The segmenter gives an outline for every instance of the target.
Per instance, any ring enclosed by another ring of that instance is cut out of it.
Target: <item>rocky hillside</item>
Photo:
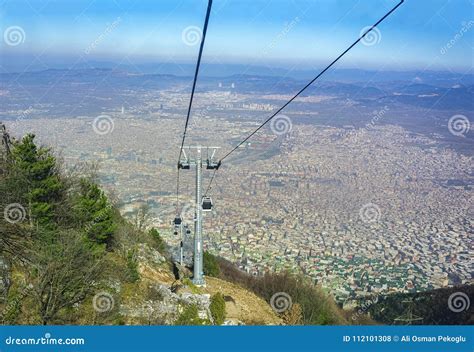
[[[181,267],[170,260],[169,249],[156,229],[145,229],[143,214],[137,213],[135,219],[127,220],[121,216],[115,203],[99,187],[93,166],[81,165],[67,170],[51,149],[36,144],[34,135],[30,134],[17,141],[11,140],[4,128],[0,153],[0,221],[0,324],[113,324],[214,325],[347,324],[348,320],[329,295],[306,278],[288,273],[276,274],[269,273],[263,277],[255,278],[240,271],[231,263],[204,252],[204,270],[207,286],[197,288],[190,279],[192,268]]]
[[[187,307],[197,306],[198,315],[204,324],[208,323],[215,324],[210,308],[211,298],[218,293],[222,294],[225,301],[225,325],[245,325],[258,323],[268,325],[276,325],[283,324],[282,319],[278,317],[269,304],[251,292],[238,285],[214,277],[206,277],[206,287],[196,287],[187,275],[177,279],[170,268],[170,263],[156,250],[145,244],[139,244],[137,254],[138,272],[140,276],[140,281],[132,286],[121,287],[119,278],[110,282],[108,289],[118,296],[121,303],[118,313],[124,324],[156,324],[175,325]],[[182,270],[189,274],[189,271]]]
[[[50,149],[36,144],[34,135],[28,135],[18,141],[12,141],[2,127],[2,147],[0,151],[0,207],[3,215],[0,219],[0,322],[4,324],[162,324],[166,325],[251,324],[282,324],[282,320],[276,315],[267,302],[244,288],[217,278],[208,278],[206,287],[195,287],[190,280],[190,270],[173,264],[167,255],[167,247],[156,229],[145,230],[141,221],[129,222],[120,215],[113,201],[108,198],[97,184],[93,169],[83,165],[68,172]]]

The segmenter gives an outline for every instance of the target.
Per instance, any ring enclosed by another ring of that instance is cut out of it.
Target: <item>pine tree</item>
[[[55,157],[51,154],[50,149],[36,146],[34,139],[36,135],[28,134],[20,141],[14,144],[11,152],[12,156],[14,176],[26,187],[26,198],[30,213],[30,220],[34,220],[40,225],[48,229],[56,228],[55,215],[56,208],[63,198],[64,186],[59,174]]]
[[[103,191],[94,183],[83,178],[80,182],[81,189],[78,203],[79,211],[79,215],[85,227],[87,238],[92,242],[100,245],[102,244],[109,245],[112,239],[116,226],[113,214],[113,209]]]

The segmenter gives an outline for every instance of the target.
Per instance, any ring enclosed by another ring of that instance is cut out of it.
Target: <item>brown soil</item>
[[[268,303],[253,293],[245,289],[240,286],[220,279],[211,277],[206,277],[206,287],[200,288],[204,293],[208,293],[212,295],[219,292],[228,298],[226,305],[226,320],[237,320],[249,325],[280,325],[284,323],[282,321],[274,312]]]
[[[154,282],[158,282],[167,285],[171,285],[175,280],[174,275],[168,270],[164,268],[160,267],[152,267],[145,265],[139,264],[139,271],[141,278],[147,279]]]

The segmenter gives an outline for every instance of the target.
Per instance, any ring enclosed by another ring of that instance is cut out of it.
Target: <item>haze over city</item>
[[[354,309],[363,299],[398,294],[411,294],[472,284],[474,155],[474,85],[473,60],[474,26],[472,1],[407,1],[299,96],[293,96],[398,2],[393,0],[359,1],[324,1],[216,0],[213,5],[186,137],[186,145],[217,146],[216,160],[240,145],[215,173],[203,168],[203,187],[215,206],[203,216],[204,250],[224,259],[251,276],[260,277],[269,272],[294,272],[304,276],[330,294],[341,309]],[[177,216],[192,229],[195,219],[195,173],[180,169],[180,194],[176,196],[176,166],[192,87],[207,1],[84,1],[0,0],[0,119],[14,140],[32,132],[41,144],[51,146],[68,171],[94,164],[98,182],[124,218],[133,222],[143,215],[143,228],[156,228],[167,245],[173,262],[179,262],[183,243],[184,266],[192,267],[196,248],[192,232],[179,237],[172,221]],[[290,104],[260,129],[262,123],[290,100]],[[258,132],[248,140],[241,141],[258,127]],[[382,323],[393,323],[391,316]]]

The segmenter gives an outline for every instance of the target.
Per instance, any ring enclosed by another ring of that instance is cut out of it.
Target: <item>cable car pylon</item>
[[[180,152],[182,156],[179,161],[178,166],[179,169],[190,170],[192,166],[196,168],[195,193],[195,209],[194,224],[195,228],[194,235],[194,256],[193,283],[198,286],[205,286],[205,281],[203,271],[203,242],[202,229],[203,211],[211,211],[213,206],[212,201],[210,197],[203,197],[202,190],[203,150],[207,151],[205,161],[207,170],[217,170],[221,164],[213,159],[216,152],[220,147],[198,146],[183,146]],[[181,226],[182,220],[179,216],[174,220]]]

